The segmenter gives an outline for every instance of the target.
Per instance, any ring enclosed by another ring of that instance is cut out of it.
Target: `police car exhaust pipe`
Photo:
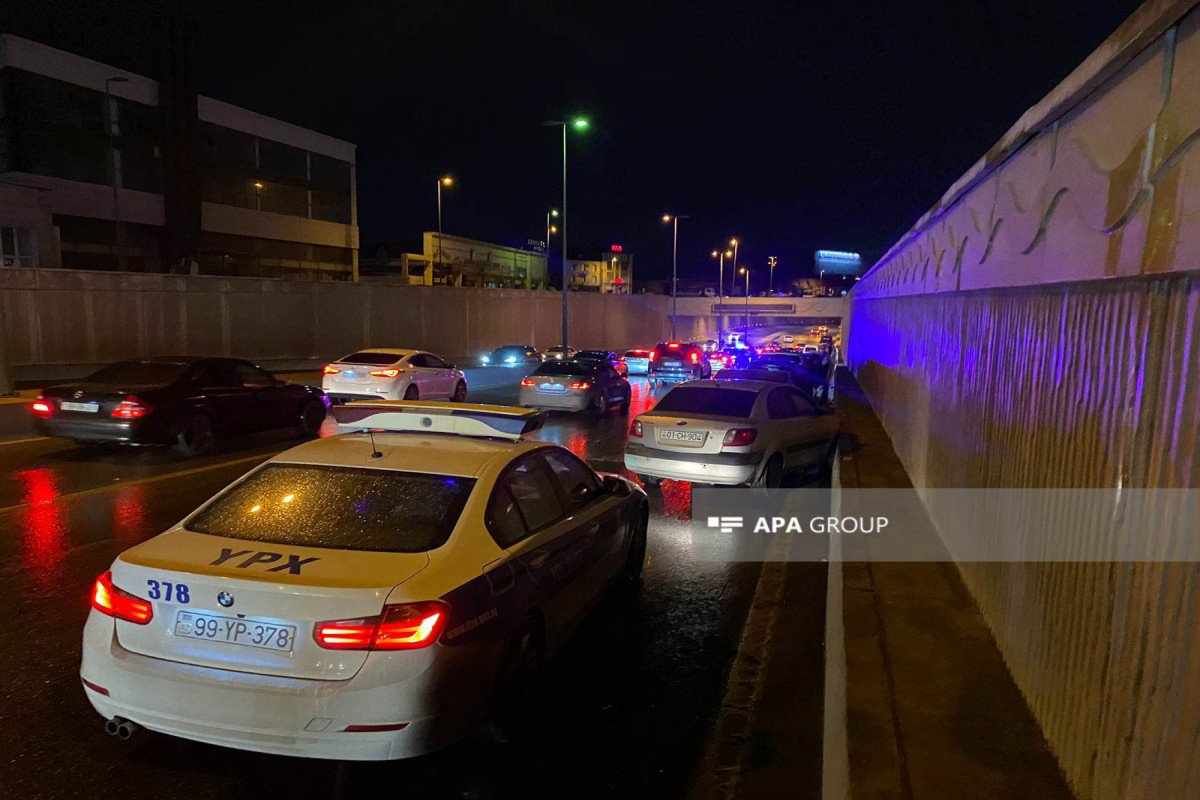
[[[128,740],[140,728],[137,724],[123,718],[115,717],[106,721],[105,726],[105,731],[107,734],[119,737],[123,741]]]

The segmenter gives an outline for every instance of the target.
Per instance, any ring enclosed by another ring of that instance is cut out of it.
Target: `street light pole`
[[[773,271],[777,263],[777,258],[774,256],[769,256],[768,261],[770,269],[768,294],[773,296]]]
[[[746,330],[748,331],[749,324],[748,320],[749,310],[749,286],[750,272],[749,268],[744,267],[739,270],[745,274],[745,302],[744,325]],[[743,340],[746,338],[744,333]]]
[[[562,254],[562,338],[561,345],[565,354],[568,344],[568,292],[567,237],[567,129],[568,123],[564,121],[548,121],[541,124],[548,127],[559,126],[562,130],[562,184],[561,217],[560,231]],[[585,118],[575,118],[569,123],[578,130],[585,130],[589,124]]]
[[[443,236],[442,229],[442,189],[443,185],[448,186],[452,185],[453,181],[452,176],[446,175],[439,178],[436,185],[437,193],[437,210],[438,238],[436,252],[436,260],[437,270],[440,274],[443,266],[442,257],[442,242]]]
[[[119,168],[113,128],[119,122],[113,113],[113,97],[111,93],[111,84],[128,82],[128,78],[121,76],[114,76],[105,79],[105,117],[107,137],[110,153],[111,182],[113,201],[113,208],[115,231],[115,252],[118,270],[123,272],[126,268],[126,257],[124,243],[124,227],[121,218],[119,202]]]
[[[733,248],[733,259],[731,277],[731,296],[734,290],[733,281],[738,270],[737,263],[739,240],[735,238],[730,240],[730,244]]]
[[[680,219],[689,219],[690,215],[673,215],[665,214],[661,217],[663,222],[673,222],[672,278],[672,303],[671,326],[671,340],[676,341],[677,297],[677,258],[678,236],[678,224]]]

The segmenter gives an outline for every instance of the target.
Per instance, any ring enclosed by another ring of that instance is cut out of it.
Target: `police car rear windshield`
[[[360,351],[341,359],[341,363],[345,363],[378,366],[394,364],[403,358],[403,356],[395,353],[387,353],[375,351]]]
[[[676,387],[667,393],[653,408],[654,413],[665,412],[702,414],[743,418],[748,418],[752,411],[758,392],[753,390],[745,390],[703,387]]]
[[[475,483],[474,478],[316,465],[269,464],[214,500],[185,523],[188,530],[256,542],[379,552],[424,552],[444,544],[458,520]]]

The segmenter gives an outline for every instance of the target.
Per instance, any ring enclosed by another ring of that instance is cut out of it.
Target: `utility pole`
[[[777,258],[774,256],[768,256],[768,263],[770,268],[769,287],[768,294],[773,296],[773,271],[777,264]]]

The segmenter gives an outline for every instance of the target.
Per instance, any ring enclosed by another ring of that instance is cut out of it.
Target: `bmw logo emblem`
[[[217,601],[219,605],[225,608],[231,607],[234,603],[234,598],[229,592],[222,591],[217,596]]]

